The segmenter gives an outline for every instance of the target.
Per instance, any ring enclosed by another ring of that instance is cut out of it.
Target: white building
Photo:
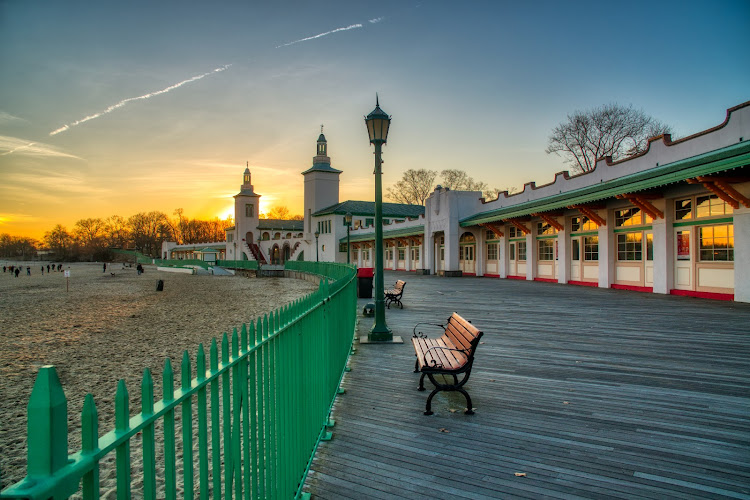
[[[384,203],[384,267],[388,269],[453,276],[481,276],[490,278],[531,280],[750,302],[750,101],[728,110],[725,122],[715,127],[675,141],[667,135],[652,139],[645,153],[616,162],[602,158],[591,172],[573,176],[566,172],[557,173],[552,183],[539,186],[530,181],[518,194],[501,193],[497,200],[486,202],[479,192],[463,192],[437,187],[422,206]],[[339,171],[331,167],[325,136],[320,135],[312,167],[304,172],[304,221],[278,221],[257,219],[258,195],[254,191],[246,168],[240,192],[235,197],[236,226],[227,231],[226,259],[282,263],[290,259],[346,262],[347,245],[345,214],[354,215],[350,237],[352,262],[363,268],[374,266],[374,202],[339,201]]]

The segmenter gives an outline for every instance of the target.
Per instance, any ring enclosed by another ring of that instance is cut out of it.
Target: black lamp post
[[[347,264],[350,264],[350,230],[352,223],[352,216],[351,212],[347,212],[345,216],[345,224],[347,228]]]
[[[318,240],[320,233],[321,232],[317,231],[314,234],[314,235],[316,239],[316,262],[319,262],[319,249]]]
[[[386,143],[391,118],[380,109],[376,94],[376,107],[370,114],[365,117],[370,143],[375,145],[375,263],[375,321],[368,337],[370,341],[393,341],[393,336],[385,321],[383,249],[382,206],[382,177],[381,162],[382,145]]]

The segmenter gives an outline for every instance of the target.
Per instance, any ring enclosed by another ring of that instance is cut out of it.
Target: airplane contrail
[[[201,79],[205,77],[225,70],[232,66],[232,64],[227,64],[205,73],[198,75],[157,91],[140,96],[128,98],[108,107],[104,110],[85,117],[81,119],[65,125],[49,133],[50,137],[56,135],[80,124],[94,119],[111,112],[126,105],[132,101],[148,99],[155,96],[163,94],[187,84]]]
[[[139,100],[145,100],[158,95],[164,94],[189,83],[199,80],[213,74],[224,71],[233,65],[227,64],[213,70],[190,78],[165,88],[161,90],[139,96],[124,99],[115,104],[108,107],[102,111],[98,112],[62,126],[57,129],[50,132],[48,136],[53,136],[67,131],[76,126],[86,122],[100,117],[124,106],[131,102]],[[362,28],[363,24],[357,23],[312,36],[297,40],[284,44],[276,46],[276,49],[315,39],[339,32]],[[19,147],[3,154],[11,154],[18,150],[30,147],[33,143],[28,145]],[[384,16],[368,20],[369,23],[374,24],[382,21]]]
[[[298,43],[315,39],[339,32],[353,29],[362,28],[364,25],[357,23],[359,24],[353,24],[349,26],[339,28],[312,36],[297,40],[284,44],[276,46],[275,48],[280,48],[296,44]]]

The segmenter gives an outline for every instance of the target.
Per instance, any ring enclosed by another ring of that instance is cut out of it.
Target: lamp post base
[[[373,340],[369,336],[365,337],[359,337],[359,344],[377,344],[381,345],[386,344],[403,344],[404,342],[401,336],[393,336],[386,340]]]

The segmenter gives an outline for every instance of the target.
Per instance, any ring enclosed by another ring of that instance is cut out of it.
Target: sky
[[[724,122],[726,109],[750,100],[750,5],[748,1],[619,2],[382,0],[253,1],[86,1],[0,0],[0,233],[39,238],[59,223],[71,230],[77,220],[158,210],[170,216],[180,207],[188,218],[227,218],[247,163],[264,211],[281,204],[295,214],[303,212],[303,171],[311,166],[322,123],[333,167],[341,170],[340,200],[374,200],[373,159],[363,117],[374,109],[376,92],[382,109],[393,117],[383,156],[383,186],[391,186],[409,169],[459,169],[495,188],[522,188],[525,182],[547,183],[568,167],[560,157],[544,153],[551,130],[570,113],[612,103],[631,105],[672,126],[677,136],[687,136]]]

